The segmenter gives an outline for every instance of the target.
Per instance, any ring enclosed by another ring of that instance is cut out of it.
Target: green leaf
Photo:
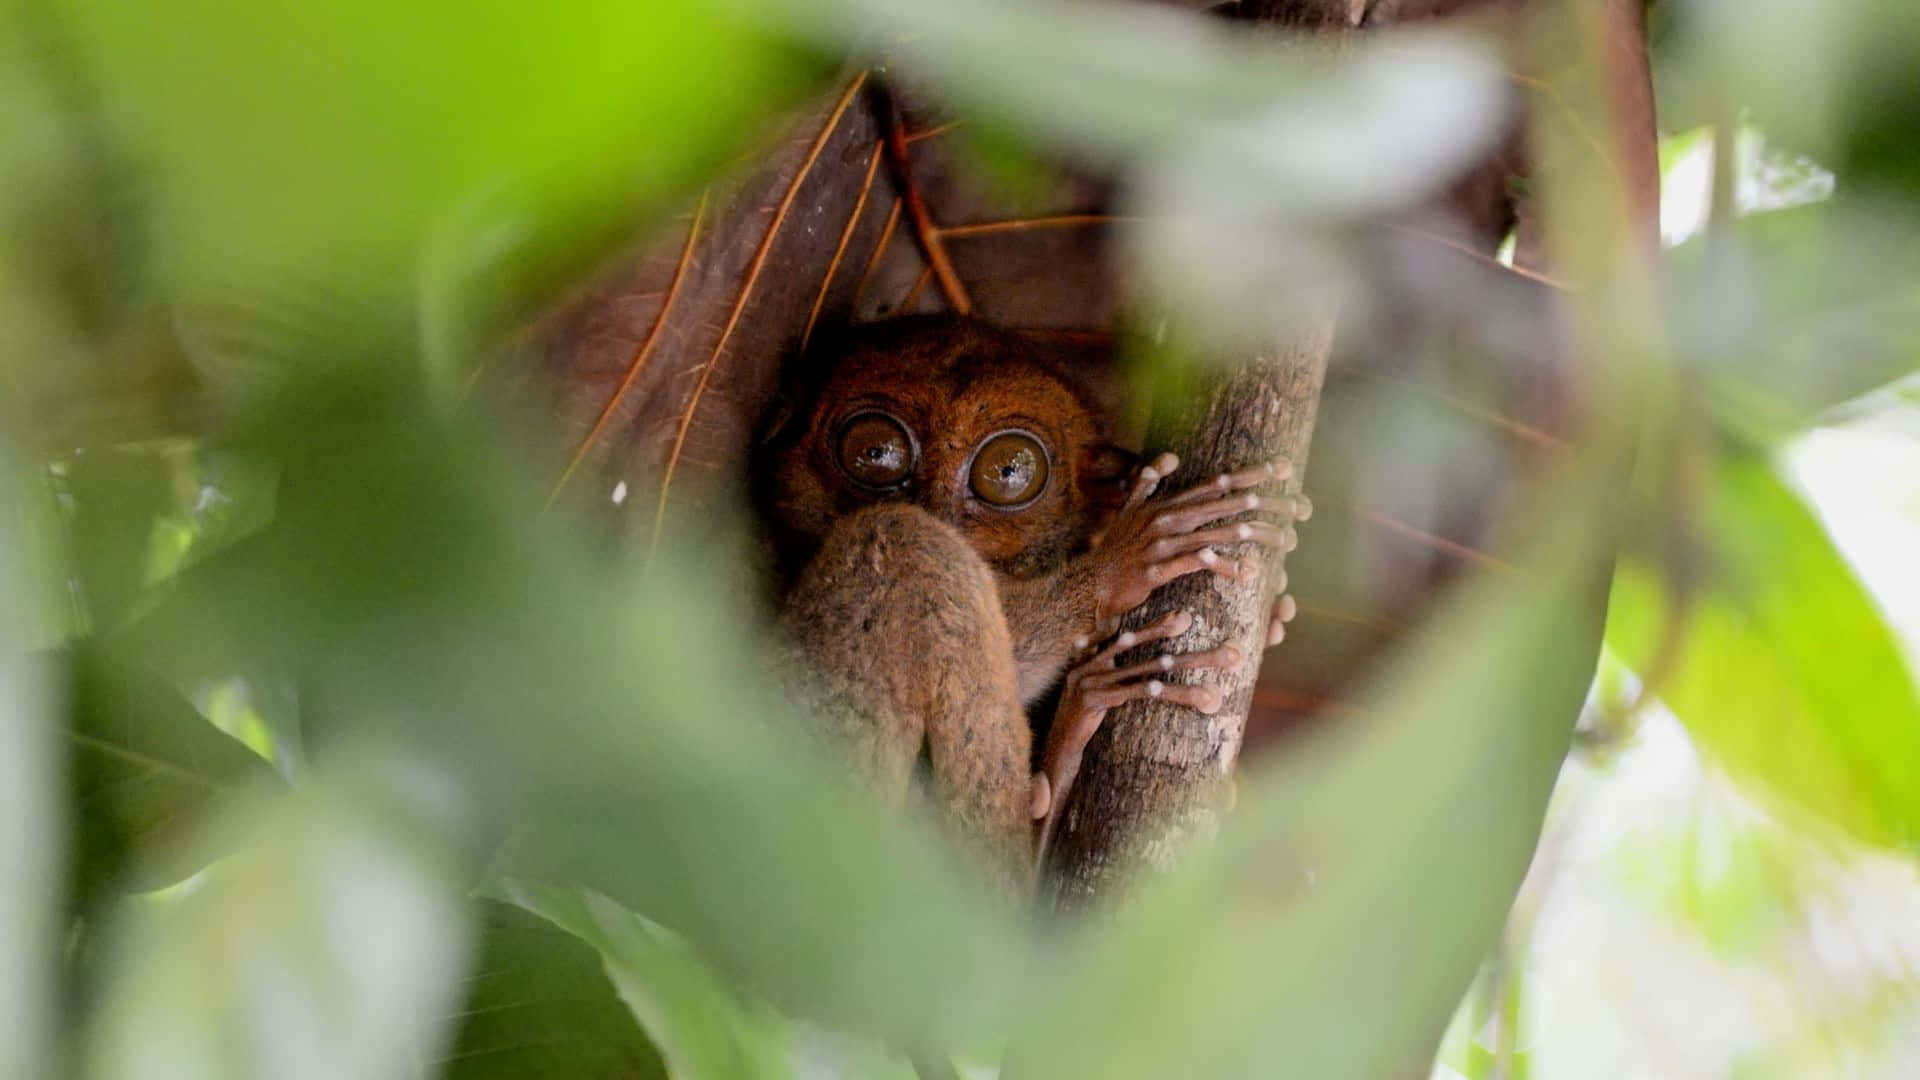
[[[498,869],[514,877],[587,886],[683,935],[724,974],[784,1009],[917,1046],[967,1045],[995,1027],[1011,1007],[1019,932],[923,833],[872,810],[801,739],[802,723],[768,677],[775,665],[764,629],[719,571],[745,554],[720,545],[698,553],[667,546],[643,580],[582,551],[574,522],[539,516],[540,494],[490,440],[492,432],[437,413],[406,390],[349,388],[336,379],[303,385],[236,439],[283,465],[274,523],[261,534],[186,571],[170,603],[141,624],[140,644],[199,671],[278,660],[299,666],[303,729],[316,769],[341,747],[370,736],[409,746],[514,842]]]
[[[1761,456],[1732,452],[1716,461],[1706,489],[1706,576],[1684,600],[1683,637],[1670,658],[1659,654],[1676,602],[1657,567],[1642,558],[1623,559],[1615,579],[1608,639],[1610,647],[1641,674],[1671,672],[1651,688],[1679,717],[1705,752],[1730,771],[1873,844],[1911,849],[1920,832],[1920,706],[1913,679],[1880,612],[1801,497],[1782,480],[1772,462]]]
[[[265,760],[211,725],[171,684],[140,664],[85,643],[69,652],[69,747],[75,883],[81,897],[90,897],[109,887],[141,892],[173,884],[199,869],[216,853],[187,842],[227,797],[246,788],[277,788],[280,777]]]
[[[1206,1077],[1288,1075],[1330,1080],[1425,1074],[1449,1018],[1500,927],[1526,869],[1596,660],[1612,541],[1601,498],[1616,478],[1589,463],[1556,476],[1537,547],[1510,572],[1490,572],[1464,589],[1434,627],[1387,671],[1370,708],[1336,733],[1260,770],[1218,844],[1186,871],[1157,879],[1050,965],[1059,980],[1026,1018],[1005,1076]]]
[[[1349,40],[1336,50],[1302,35],[1252,34],[1216,18],[1166,5],[996,0],[959,5],[934,0],[779,0],[795,26],[850,42],[879,42],[886,56],[937,88],[943,100],[1061,153],[1125,169],[1127,204],[1138,216],[1125,235],[1154,299],[1200,313],[1195,324],[1210,333],[1269,332],[1278,306],[1317,303],[1350,280],[1350,267],[1325,232],[1373,215],[1409,208],[1472,163],[1501,129],[1504,89],[1493,53],[1469,37],[1435,33]]]
[[[459,1028],[438,1074],[449,1080],[518,1080],[529,1077],[566,1077],[575,1080],[641,1080],[668,1075],[656,1049],[609,979],[601,954],[591,945],[534,913],[508,903],[481,901],[485,917],[478,954],[458,1016]]]
[[[1837,406],[1920,370],[1920,223],[1888,206],[1856,205],[1842,200],[1747,216],[1725,237],[1706,237],[1675,250],[1667,294],[1671,333],[1689,370],[1703,378],[1711,389],[1710,405],[1719,419],[1749,438],[1776,439],[1799,432]]]
[[[384,789],[320,782],[292,798],[236,804],[221,825],[239,838],[235,852],[182,894],[125,903],[117,915],[97,1012],[87,1027],[82,1075],[95,1080],[129,1080],[190,1076],[207,1080],[253,1080],[266,1075],[378,1080],[414,1074],[423,1056],[436,1057],[456,1001],[466,947],[465,913],[445,854]],[[390,776],[403,754],[388,746],[377,758]],[[422,784],[432,773],[416,769],[410,777],[417,795]],[[361,775],[384,775],[362,764]]]
[[[51,8],[69,75],[98,115],[87,118],[118,157],[136,164],[147,260],[200,360],[223,358],[230,374],[248,375],[261,357],[320,359],[330,343],[335,364],[386,338],[451,331],[415,321],[419,304],[445,304],[450,289],[476,308],[467,314],[495,330],[628,236],[635,222],[658,212],[710,175],[804,89],[811,70],[793,50],[717,3],[635,3],[583,0],[538,9],[497,4],[481,11],[422,0],[356,0],[284,9],[192,0],[159,9],[104,0],[61,0]]]
[[[788,1056],[794,1041],[796,1026],[763,1004],[743,997],[724,983],[685,941],[657,924],[587,890],[507,882],[502,890],[520,906],[535,911],[592,945],[604,959],[606,971],[622,999],[653,1038],[676,1080],[709,1080],[789,1077],[793,1075]]]
[[[0,1075],[26,1077],[49,1075],[50,1032],[56,1027],[52,991],[56,942],[59,850],[57,789],[59,776],[46,664],[23,648],[34,620],[25,603],[30,594],[21,584],[24,568],[15,563],[21,552],[12,513],[0,512],[0,867],[6,868],[0,875]],[[0,508],[12,507],[11,470],[4,453],[0,453]]]
[[[105,630],[122,624],[150,597],[152,553],[156,530],[164,518],[175,510],[175,462],[149,448],[106,448],[77,455],[58,466],[58,476],[70,503],[69,519],[74,567],[92,626]]]

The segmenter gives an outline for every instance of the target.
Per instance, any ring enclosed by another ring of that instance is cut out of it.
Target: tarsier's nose
[[[940,452],[945,448],[929,448],[923,472],[906,496],[938,519],[951,523],[958,523],[962,518],[962,497],[957,490],[955,476],[960,466],[953,454]]]

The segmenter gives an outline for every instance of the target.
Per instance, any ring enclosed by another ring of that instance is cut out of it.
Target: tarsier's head
[[[839,517],[882,501],[910,502],[957,528],[990,565],[1009,575],[1024,576],[1047,570],[1079,548],[1116,500],[1131,456],[1115,446],[1094,396],[1041,346],[1019,334],[967,320],[943,317],[898,319],[859,328],[830,349],[802,359],[808,367],[786,409],[768,434],[762,503],[787,553],[805,559]]]

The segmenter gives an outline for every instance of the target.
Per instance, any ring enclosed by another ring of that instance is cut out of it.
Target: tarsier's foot
[[[1258,572],[1258,564],[1224,555],[1220,548],[1246,542],[1287,553],[1298,544],[1294,523],[1309,518],[1313,508],[1304,495],[1292,495],[1270,490],[1292,476],[1292,463],[1282,459],[1225,474],[1175,495],[1154,498],[1160,483],[1180,463],[1173,454],[1163,454],[1138,472],[1125,504],[1096,547],[1110,556],[1100,596],[1096,625],[1099,637],[1112,632],[1120,619],[1166,581],[1203,570],[1237,581]],[[1232,523],[1225,520],[1247,514],[1258,515]]]
[[[1231,644],[1193,653],[1159,655],[1147,661],[1120,668],[1117,661],[1120,654],[1138,645],[1164,640],[1185,632],[1192,626],[1192,615],[1176,611],[1137,631],[1126,631],[1070,670],[1062,687],[1061,698],[1042,758],[1042,771],[1035,777],[1032,810],[1034,818],[1045,818],[1050,828],[1078,772],[1084,750],[1110,710],[1129,701],[1154,699],[1170,701],[1211,715],[1224,704],[1217,687],[1162,680],[1168,672],[1202,669],[1228,670],[1243,660],[1242,649]]]

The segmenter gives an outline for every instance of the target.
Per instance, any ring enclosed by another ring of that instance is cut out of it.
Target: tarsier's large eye
[[[840,465],[855,482],[874,488],[889,488],[897,485],[908,477],[913,467],[912,443],[906,430],[900,422],[882,413],[870,412],[857,415],[845,424],[841,432],[838,451]]]
[[[1044,448],[1036,438],[1024,432],[1010,431],[991,436],[976,452],[970,471],[970,486],[975,495],[990,504],[1002,507],[1011,507],[1029,502],[1044,490],[1048,477],[1048,461]]]

